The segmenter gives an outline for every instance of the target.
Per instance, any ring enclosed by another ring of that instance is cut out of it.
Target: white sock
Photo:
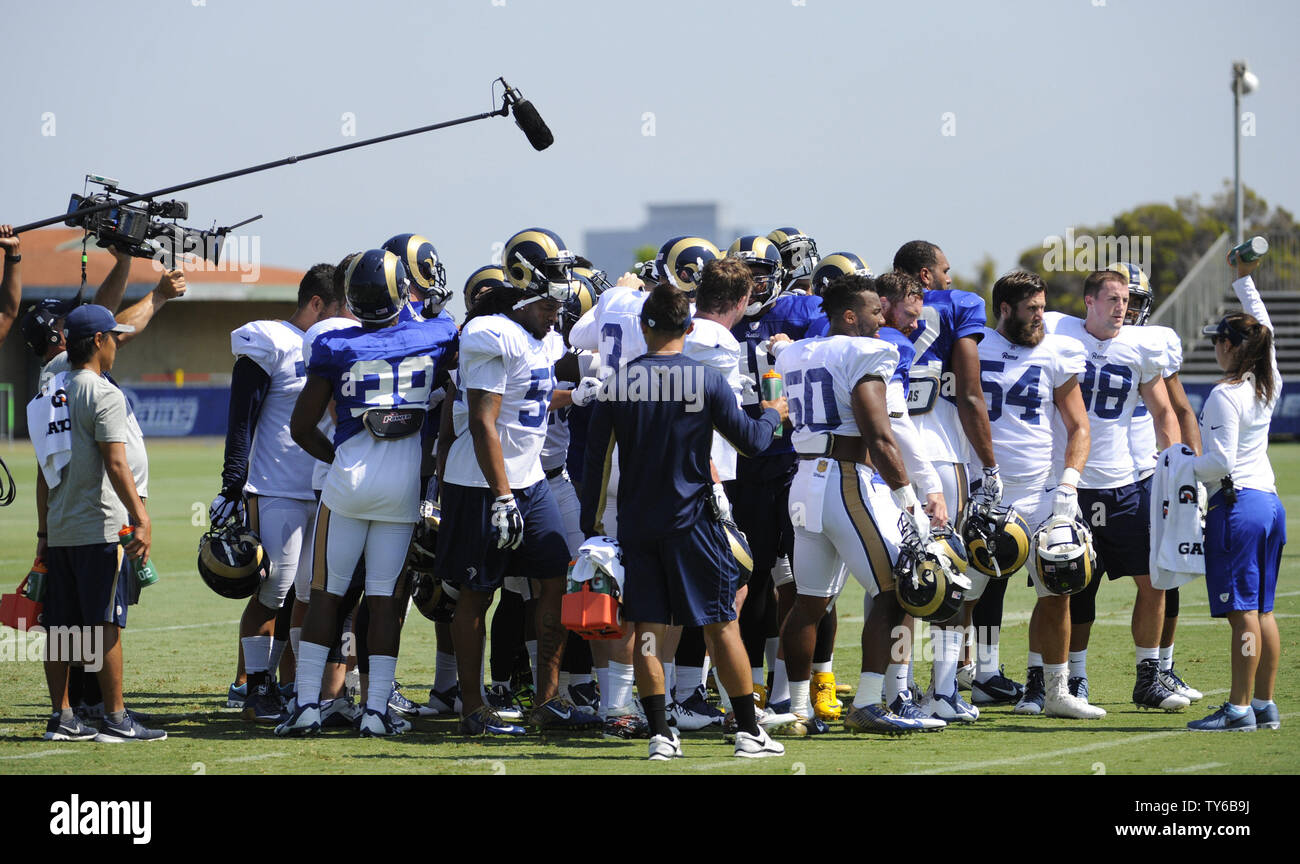
[[[1068,662],[1070,673],[1070,677],[1078,677],[1087,678],[1086,662],[1087,658],[1087,649],[1079,651],[1070,651],[1068,655]]]
[[[812,717],[812,712],[809,699],[810,681],[789,681],[790,703],[790,712],[804,717]]]
[[[610,705],[608,701],[608,696],[610,692],[609,677],[609,670],[607,666],[595,668],[598,689],[599,701],[598,711],[602,717],[607,716],[608,709]]]
[[[1264,700],[1253,698],[1251,701],[1251,708],[1258,711],[1263,710],[1273,704],[1273,700]]]
[[[1000,673],[999,653],[1000,654],[999,642],[997,638],[993,638],[986,644],[975,645],[976,665],[975,681],[983,683]]]
[[[779,652],[780,645],[780,641],[779,637],[772,637],[765,641],[765,659],[767,668],[772,668]]]
[[[608,705],[611,710],[623,709],[631,703],[634,680],[634,669],[632,665],[610,661],[609,666],[610,699]]]
[[[300,645],[303,627],[291,627],[289,635],[290,642],[295,660],[295,664],[299,655]]]
[[[676,689],[680,700],[686,699],[705,683],[705,667],[688,667],[679,665],[675,667]]]
[[[1068,663],[1063,664],[1048,664],[1044,665],[1044,672],[1045,680],[1049,678],[1056,673],[1066,674],[1068,678]]]
[[[769,704],[782,702],[793,698],[785,662],[783,659],[777,658],[774,667],[772,691],[769,695]]]
[[[1174,645],[1172,644],[1166,647],[1162,645],[1159,649],[1159,667],[1161,671],[1170,671],[1173,665]]]
[[[860,682],[853,701],[853,706],[857,708],[880,704],[882,697],[882,693],[884,678],[883,674],[868,672],[862,672],[860,676]]]
[[[268,636],[254,636],[250,637],[240,637],[245,659],[245,670],[248,675],[265,672],[270,668],[271,647],[272,638]]]
[[[1027,665],[1029,668],[1042,667],[1044,666],[1043,658],[1040,652],[1029,651]]]
[[[281,660],[288,643],[286,640],[272,638],[271,650],[268,669],[274,673],[278,673]]]
[[[957,629],[936,628],[932,629],[932,644],[934,652],[934,688],[936,695],[951,696],[956,692],[956,673],[964,636],[963,630]]]
[[[302,639],[297,656],[296,681],[298,704],[303,705],[319,703],[322,678],[329,650],[327,646]]]
[[[587,673],[575,673],[570,676],[569,687],[575,687],[590,683],[593,679],[591,674]]]
[[[369,659],[368,684],[366,702],[366,708],[384,714],[388,712],[388,699],[392,689],[395,673],[397,658],[391,655],[378,655],[372,654]]]
[[[435,651],[435,678],[432,689],[445,693],[457,684],[458,674],[455,654],[449,652]]]
[[[669,662],[665,662],[663,666],[664,681],[666,698],[666,703],[671,703],[674,699],[676,672],[676,668],[675,663]]]
[[[884,701],[886,705],[892,705],[894,701],[907,687],[907,664],[892,663],[887,666],[884,681]]]
[[[765,675],[764,668],[760,666],[761,667],[751,667],[751,671],[752,683],[755,685],[765,685],[766,680]]]
[[[538,686],[538,644],[537,640],[528,640],[525,644],[528,654],[532,671],[532,683],[535,691]]]
[[[1135,649],[1137,663],[1140,665],[1144,660],[1158,660],[1159,656],[1159,647],[1153,647],[1147,648],[1138,646]]]
[[[830,661],[820,663],[812,663],[812,669],[813,673],[823,674],[828,673],[833,673],[833,663]]]

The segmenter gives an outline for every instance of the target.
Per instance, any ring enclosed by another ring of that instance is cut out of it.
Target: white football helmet
[[[1035,565],[1040,583],[1049,591],[1057,595],[1077,594],[1089,585],[1094,575],[1095,557],[1090,529],[1082,521],[1054,514],[1044,522],[1033,535],[1030,556]]]

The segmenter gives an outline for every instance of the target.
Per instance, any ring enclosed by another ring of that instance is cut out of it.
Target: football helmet
[[[516,233],[505,244],[502,257],[502,267],[509,282],[536,298],[565,302],[571,294],[571,272],[577,257],[565,248],[564,242],[556,233],[540,228],[530,228]]]
[[[1153,292],[1146,274],[1139,266],[1128,262],[1115,262],[1106,269],[1123,274],[1127,280],[1130,293],[1130,298],[1124,324],[1145,326],[1152,310],[1153,300]]]
[[[401,234],[388,239],[381,248],[393,253],[402,261],[412,282],[415,292],[423,297],[426,311],[435,314],[441,310],[451,295],[451,290],[447,288],[445,269],[432,242],[419,234]]]
[[[575,287],[564,307],[563,313],[569,326],[576,322],[594,306],[600,294],[612,287],[603,271],[597,269],[582,267],[573,267]]]
[[[667,282],[693,300],[705,265],[710,261],[722,256],[716,246],[705,238],[683,236],[673,238],[663,244],[655,260],[656,271],[661,280]]]
[[[971,566],[980,572],[996,579],[1005,579],[1025,565],[1029,555],[1031,532],[1023,517],[1011,507],[1006,505],[989,509],[974,501],[969,501],[961,517],[961,534],[968,552]]]
[[[639,262],[635,265],[634,272],[642,282],[642,286],[643,290],[648,291],[653,290],[660,280],[657,267],[657,263],[655,257],[645,261]]]
[[[419,518],[414,527],[409,552],[409,566],[414,571],[426,571],[432,574],[437,543],[437,537],[441,519],[438,501],[425,499],[419,505]]]
[[[749,265],[753,276],[754,286],[745,312],[745,316],[757,316],[777,299],[784,289],[783,279],[784,275],[781,256],[775,244],[765,237],[758,235],[748,235],[738,238],[728,249],[725,257],[738,258]]]
[[[746,536],[732,520],[722,520],[722,524],[731,551],[737,562],[738,567],[741,573],[741,582],[747,582],[752,575],[754,567],[752,550]]]
[[[436,623],[450,623],[454,615],[459,594],[459,590],[456,586],[425,571],[412,571],[412,602],[424,617]]]
[[[468,278],[463,289],[466,308],[467,312],[481,296],[497,288],[504,288],[509,284],[504,271],[500,266],[489,265],[476,269]]]
[[[273,563],[263,547],[257,534],[245,526],[229,521],[225,526],[215,526],[201,537],[198,546],[198,571],[205,584],[220,596],[232,599],[241,599],[253,596],[263,578],[269,578],[273,571]]]
[[[386,323],[396,318],[409,299],[410,282],[405,266],[397,256],[387,250],[373,249],[352,257],[345,272],[344,289],[345,301],[350,311],[363,323]]]
[[[1090,529],[1080,520],[1054,514],[1034,533],[1031,548],[1040,583],[1049,591],[1057,595],[1068,595],[1080,592],[1089,585],[1094,575],[1095,557]]]
[[[820,260],[815,241],[799,229],[791,227],[783,227],[772,230],[766,238],[776,245],[781,257],[782,266],[788,287],[798,280],[810,276]]]
[[[948,621],[961,609],[966,589],[971,588],[971,582],[964,574],[966,559],[960,538],[947,527],[933,530],[930,539],[923,547],[905,542],[900,549],[898,560],[894,568],[895,592],[899,603],[907,613],[917,618],[934,622]]]
[[[860,256],[850,252],[835,252],[821,260],[811,273],[810,286],[811,293],[820,296],[825,287],[834,279],[842,275],[855,274],[869,277],[873,275],[871,269]]]

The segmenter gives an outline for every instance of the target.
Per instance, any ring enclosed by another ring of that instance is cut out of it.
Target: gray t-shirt
[[[129,442],[128,410],[124,394],[108,380],[88,370],[80,369],[69,375],[65,389],[71,423],[72,447],[70,461],[63,469],[61,482],[50,491],[47,520],[49,545],[61,547],[118,542],[118,530],[128,524],[128,514],[109,480],[97,442]]]

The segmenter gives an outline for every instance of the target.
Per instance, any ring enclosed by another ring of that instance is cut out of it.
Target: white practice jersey
[[[1130,427],[1135,407],[1142,403],[1138,387],[1162,375],[1166,352],[1141,335],[1144,328],[1126,326],[1111,340],[1099,340],[1087,332],[1082,319],[1049,311],[1043,318],[1047,332],[1071,337],[1083,345],[1085,353],[1085,367],[1079,378],[1083,400],[1089,416],[1091,439],[1090,454],[1079,484],[1080,489],[1110,489],[1134,483],[1138,478],[1130,442]],[[1063,450],[1056,460],[1055,469],[1063,459]]]
[[[595,352],[600,356],[601,366],[599,375],[602,379],[614,373],[623,365],[647,352],[648,348],[642,336],[640,318],[642,308],[649,294],[634,287],[617,286],[602,293],[597,302],[570,331],[569,340],[573,348]]]
[[[1141,477],[1154,471],[1158,460],[1158,450],[1153,420],[1144,404],[1139,404],[1135,409],[1130,430],[1130,440],[1135,467]],[[1182,345],[1180,337],[1170,328],[1158,325],[1146,325],[1136,328],[1145,340],[1149,340],[1154,349],[1162,349],[1164,353],[1162,377],[1167,378],[1181,371]]]
[[[790,419],[794,427],[791,440],[795,444],[825,432],[847,436],[861,436],[852,409],[852,391],[865,377],[876,377],[886,384],[893,374],[899,358],[898,349],[886,341],[874,338],[838,335],[800,340],[781,352],[775,368],[784,378],[784,391],[789,403]]]
[[[306,379],[306,369],[303,359],[303,331],[284,321],[263,320],[249,323],[231,332],[231,349],[236,358],[244,355],[259,365],[270,376],[270,386],[253,431],[245,491],[259,495],[307,500],[314,500],[311,482],[315,460],[293,441],[289,429],[292,412]]]
[[[447,457],[445,482],[483,488],[489,486],[477,462],[468,423],[468,391],[477,389],[502,395],[496,427],[500,439],[508,482],[512,489],[524,489],[544,479],[540,456],[546,438],[549,401],[555,385],[553,366],[566,352],[562,336],[553,330],[540,340],[505,315],[485,315],[471,320],[460,333],[459,388],[453,407],[453,426],[456,437]]]
[[[1045,334],[1041,342],[1033,348],[1012,343],[995,330],[987,329],[979,345],[982,388],[985,394],[996,460],[1005,482],[1042,489],[1056,485],[1057,477],[1052,476],[1054,436],[1063,433],[1063,424],[1058,424],[1053,392],[1085,369],[1084,348],[1075,338],[1057,334]]]
[[[571,407],[548,411],[545,439],[540,457],[543,470],[547,472],[566,466],[571,437],[569,418]],[[573,390],[573,382],[557,382],[556,390]]]
[[[694,328],[686,335],[683,354],[717,370],[725,379],[735,395],[739,406],[741,399],[741,379],[739,366],[741,355],[740,344],[726,327],[714,321],[700,318],[693,321]],[[730,481],[736,479],[737,461],[737,450],[715,430],[711,450],[711,458],[721,481]]]
[[[302,354],[304,365],[310,364],[310,349],[316,337],[322,333],[349,327],[361,326],[355,319],[338,316],[319,321],[308,329],[302,341]],[[325,477],[329,470],[329,464],[315,459],[312,476],[312,490],[317,491],[322,490]],[[328,439],[333,440],[336,425],[332,405],[325,413],[317,426]]]

